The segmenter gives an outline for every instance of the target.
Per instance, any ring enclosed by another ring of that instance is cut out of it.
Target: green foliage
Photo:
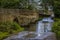
[[[25,29],[19,26],[21,25],[19,25],[15,22],[9,23],[11,22],[7,22],[3,23],[5,22],[0,22],[0,39],[2,39],[12,34],[15,34],[24,30]]]
[[[0,7],[7,8],[9,8],[14,7],[19,5],[18,2],[19,4],[19,0],[0,0]]]
[[[53,26],[52,31],[56,33],[56,36],[58,40],[60,40],[60,19],[57,18],[57,20],[56,18]]]
[[[9,34],[8,32],[7,32],[0,32],[0,40],[2,40],[10,35]]]
[[[54,11],[56,17],[60,17],[60,0],[48,0],[50,1],[46,0],[43,0],[43,1],[45,8],[47,8],[47,6],[45,6],[47,2],[48,3],[51,5],[52,3]]]
[[[60,17],[60,0],[53,0],[54,2],[54,12],[56,17]]]
[[[12,9],[10,8],[16,9],[14,8],[19,9],[30,9],[30,10],[34,8],[31,4],[30,6],[28,0],[0,0],[0,8],[8,8]]]
[[[28,9],[32,10],[34,8],[32,7],[34,6],[30,5],[29,4]]]
[[[3,8],[28,8],[28,0],[0,0],[0,7]]]

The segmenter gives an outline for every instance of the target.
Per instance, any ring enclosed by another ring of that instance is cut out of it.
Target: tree
[[[0,7],[5,8],[28,8],[28,0],[0,0]]]
[[[56,17],[60,17],[60,0],[54,0],[54,12]]]
[[[17,6],[19,2],[19,0],[0,0],[0,7],[6,8],[10,8],[14,6]]]
[[[52,28],[52,32],[56,33],[56,36],[57,40],[60,40],[60,19],[58,18],[53,19],[55,20],[55,21]]]

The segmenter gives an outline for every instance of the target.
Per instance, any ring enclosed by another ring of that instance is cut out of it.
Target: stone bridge
[[[14,21],[20,24],[21,25],[27,25],[31,22],[36,22],[34,21],[38,20],[39,17],[37,12],[35,11],[30,10],[26,9],[25,10],[21,9],[0,9],[0,22],[14,22]]]

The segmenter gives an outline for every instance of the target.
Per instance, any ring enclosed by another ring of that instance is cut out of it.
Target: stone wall
[[[6,21],[13,22],[13,21],[17,22],[21,25],[27,25],[31,22],[33,22],[37,21],[39,17],[37,12],[35,11],[24,9],[26,10],[20,9],[0,9],[0,22],[8,22]]]

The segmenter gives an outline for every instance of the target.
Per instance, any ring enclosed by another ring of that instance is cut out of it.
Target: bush
[[[0,0],[0,7],[7,8],[11,8],[17,6],[15,7],[19,6],[19,2],[20,4],[19,0]]]
[[[11,22],[0,22],[0,39],[2,39],[12,34],[15,34],[24,30],[25,29],[19,26],[21,25],[19,25],[15,22],[9,23]]]
[[[56,18],[53,26],[52,31],[56,33],[57,40],[60,40],[60,19]]]
[[[28,4],[27,6],[28,0],[0,0],[0,7],[3,8],[15,8],[13,9],[18,8],[18,9],[21,8],[24,9],[22,8],[27,8]]]
[[[2,40],[7,37],[9,36],[8,32],[0,32],[0,40]]]

